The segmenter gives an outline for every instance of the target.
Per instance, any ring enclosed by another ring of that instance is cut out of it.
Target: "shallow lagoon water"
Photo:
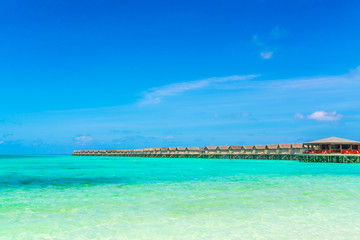
[[[360,165],[352,164],[306,163],[291,161],[208,159],[177,159],[100,157],[44,156],[0,156],[0,239],[82,239],[157,239],[290,239],[360,239]]]

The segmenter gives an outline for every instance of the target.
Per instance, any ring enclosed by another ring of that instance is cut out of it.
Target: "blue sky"
[[[331,136],[360,140],[360,27],[360,3],[356,1],[268,1],[264,0],[246,1],[80,1],[14,1],[3,2],[0,12],[0,154],[45,154],[70,153],[75,149],[119,149],[170,146],[232,145],[301,142]]]

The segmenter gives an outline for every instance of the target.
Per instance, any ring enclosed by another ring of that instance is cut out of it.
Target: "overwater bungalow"
[[[340,154],[338,153],[345,154],[351,154],[349,153],[359,154],[360,146],[360,142],[352,140],[344,139],[345,138],[329,137],[331,138],[327,138],[305,143],[304,144],[307,149],[306,153],[327,153]]]
[[[204,153],[207,154],[216,154],[217,147],[215,146],[206,146],[204,149]]]
[[[246,145],[242,146],[242,147],[244,154],[253,154],[254,152],[254,145]]]
[[[254,153],[257,154],[265,154],[265,151],[266,145],[255,145],[254,148]]]
[[[155,148],[149,148],[148,151],[149,154],[155,154],[156,150],[155,152]]]
[[[124,150],[116,150],[116,153],[119,154],[123,154],[124,152]]]
[[[201,154],[202,149],[199,147],[186,147],[186,153],[191,154]]]
[[[267,144],[265,149],[265,153],[268,154],[278,154],[279,145],[277,144]]]
[[[304,153],[304,149],[305,151],[303,143],[292,143],[291,146],[291,154],[300,154]]]
[[[170,154],[176,154],[176,147],[169,147],[168,149]]]
[[[161,148],[160,149],[160,153],[163,154],[168,154],[169,153],[169,149],[167,148],[163,148],[165,147]]]
[[[186,147],[178,147],[176,148],[177,154],[185,154],[186,152]]]
[[[229,146],[217,146],[216,151],[216,153],[221,154],[228,154],[230,153],[229,148]]]
[[[278,153],[281,154],[290,154],[291,152],[291,144],[279,144],[279,146]]]
[[[242,150],[242,146],[230,146],[229,148],[229,152],[233,154],[239,154],[243,153]]]

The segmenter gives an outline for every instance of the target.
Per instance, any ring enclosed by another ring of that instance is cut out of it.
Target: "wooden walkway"
[[[360,163],[360,154],[299,154],[297,159],[301,162],[318,162],[337,163]]]
[[[72,155],[76,156],[106,156],[129,157],[138,157],[161,158],[200,158],[223,159],[244,159],[267,160],[296,160],[302,162],[316,162],[339,163],[360,163],[360,154],[354,155],[356,154],[231,154],[233,153],[225,154],[190,154],[192,153],[184,154],[165,154],[160,153],[150,154],[128,153],[110,153],[106,152],[90,153],[83,152],[74,154]]]

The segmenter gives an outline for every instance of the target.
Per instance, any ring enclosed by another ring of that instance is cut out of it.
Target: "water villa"
[[[239,154],[243,153],[242,150],[242,146],[230,146],[229,148],[229,152],[233,154]]]
[[[254,150],[254,146],[252,145],[247,145],[243,146],[243,153],[246,154],[251,154],[255,151],[252,150]]]
[[[334,137],[329,137],[331,138],[327,138],[310,142],[308,143],[304,143],[307,149],[306,153],[314,153],[331,154],[335,153],[335,154],[339,153],[346,154],[359,154],[360,146],[360,142],[357,141],[340,138]]]
[[[293,160],[297,160],[305,162],[353,162],[360,163],[360,142],[333,137],[323,139],[305,143],[279,144],[255,145],[231,146],[207,146],[203,148],[199,147],[172,147],[152,148],[125,150],[75,150],[73,153],[74,156],[111,156],[134,157],[152,157],[175,158],[219,158],[240,159]]]
[[[217,147],[215,146],[206,146],[204,149],[204,153],[207,154],[216,154],[217,152]]]
[[[253,149],[253,151],[254,153],[265,154],[266,145],[255,145]]]
[[[278,152],[279,145],[277,144],[270,144],[266,145],[265,149],[267,154],[277,154]]]

